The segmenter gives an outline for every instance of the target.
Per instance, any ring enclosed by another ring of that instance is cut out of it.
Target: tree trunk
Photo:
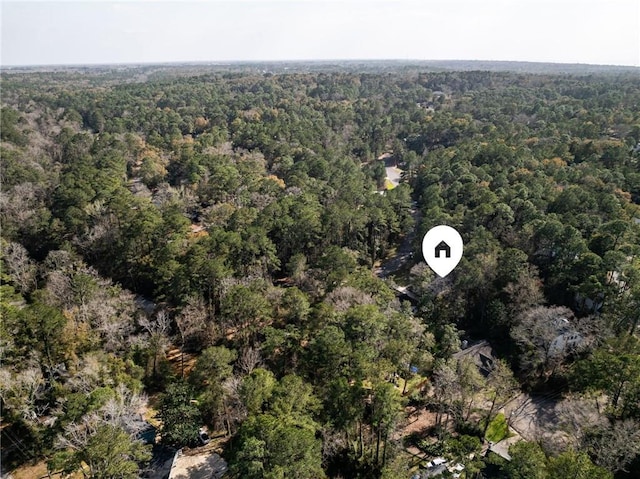
[[[628,334],[630,336],[632,336],[637,329],[638,325],[640,321],[640,314],[636,314],[634,318],[631,322],[630,329],[629,327]]]
[[[493,399],[491,406],[491,407],[487,416],[486,423],[483,432],[483,437],[485,436],[488,429],[491,418],[497,399],[497,394],[496,394]]]
[[[376,459],[374,457],[375,452],[373,447],[374,441],[375,432],[373,426],[374,425],[371,425],[370,430],[370,442],[369,440],[370,454],[372,460]]]
[[[626,383],[626,380],[624,380],[619,383],[619,385],[616,390],[612,399],[612,406],[617,409],[617,405],[623,388]]]
[[[229,415],[226,406],[224,406],[225,415],[224,420],[225,429],[228,437],[229,437],[233,434],[231,434],[231,429]]]
[[[466,413],[464,417],[464,421],[467,422],[469,418],[471,412],[473,401],[473,397],[469,402],[467,408]]]
[[[154,349],[153,358],[153,378],[155,379],[157,375],[157,353]]]
[[[446,415],[444,427],[442,429],[442,434],[444,435],[448,429],[448,427],[450,416],[450,408],[446,411]]]
[[[382,461],[382,466],[383,468],[386,464],[386,456],[388,437],[388,430],[385,434],[384,442],[383,446]]]

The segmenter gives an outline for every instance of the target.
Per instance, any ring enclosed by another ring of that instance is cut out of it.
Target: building
[[[576,330],[566,318],[557,318],[554,323],[557,334],[555,338],[552,341],[549,347],[549,356],[555,356],[566,351],[579,348],[585,341],[584,337]]]
[[[465,357],[470,357],[478,368],[478,370],[484,377],[488,377],[495,367],[495,354],[490,344],[486,340],[482,340],[470,345],[468,343],[464,343],[463,349],[452,355],[456,360],[460,360]]]

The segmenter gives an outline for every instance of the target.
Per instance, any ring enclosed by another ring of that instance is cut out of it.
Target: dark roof
[[[489,343],[485,340],[480,341],[470,345],[466,348],[461,350],[453,355],[454,358],[459,359],[465,356],[471,357],[478,368],[480,373],[486,377],[490,374],[494,367],[495,357],[493,350]]]

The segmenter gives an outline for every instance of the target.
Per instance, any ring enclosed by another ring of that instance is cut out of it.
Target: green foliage
[[[269,305],[258,284],[254,284],[252,288],[240,285],[233,287],[222,300],[221,305],[221,313],[229,326],[235,329],[239,338],[246,340],[250,339],[257,331],[261,323],[267,321],[271,313]]]
[[[325,477],[321,464],[321,441],[315,437],[319,426],[313,419],[311,414],[316,407],[317,401],[313,396],[311,386],[295,376],[286,376],[278,383],[273,385],[273,397],[263,392],[255,396],[270,397],[270,404],[262,410],[256,407],[252,408],[248,418],[241,426],[232,448],[230,469],[234,473],[244,477],[261,478],[283,478],[287,477],[314,478]],[[255,378],[268,378],[264,373],[252,374],[261,370],[256,370],[251,374]]]
[[[116,477],[124,479],[133,479],[139,477],[140,465],[151,458],[150,447],[130,438],[124,431],[115,426],[106,424],[100,426],[90,438],[83,449],[75,451],[64,451],[56,454],[48,466],[50,470],[61,470],[67,473],[74,472],[86,464],[89,469],[89,477],[97,479],[107,479]]]
[[[46,181],[45,175],[42,173],[40,164],[29,158],[27,154],[24,154],[18,150],[9,149],[0,145],[0,155],[2,158],[2,170],[0,170],[0,177],[5,191],[15,186],[27,183],[36,184],[42,183]]]
[[[28,143],[28,137],[19,129],[20,123],[25,121],[20,118],[19,112],[9,107],[3,107],[0,113],[0,137],[3,141],[7,141],[19,146],[26,146]]]
[[[256,368],[250,375],[245,377],[241,386],[240,393],[244,403],[249,413],[257,414],[262,411],[267,402],[271,399],[274,389],[276,381],[273,375],[270,371],[260,368]]]
[[[238,434],[239,448],[232,459],[231,470],[236,474],[251,478],[274,478],[297,477],[310,479],[325,477],[321,467],[321,443],[315,436],[315,426],[313,422],[301,423],[286,416],[273,416],[269,414],[262,414],[255,417],[250,417],[243,425]]]
[[[612,416],[622,418],[633,417],[638,418],[640,413],[637,400],[640,395],[640,341],[634,336],[626,335],[611,340],[603,346],[594,351],[591,356],[576,363],[573,373],[574,384],[579,390],[596,391],[605,391],[608,396],[608,411]]]
[[[221,382],[226,378],[230,376],[233,370],[232,364],[237,358],[237,354],[234,350],[230,350],[225,347],[209,347],[202,352],[197,361],[194,369],[189,378],[190,381],[197,389],[210,387]]]
[[[197,405],[194,400],[195,395],[193,389],[187,384],[183,382],[176,382],[168,385],[166,390],[161,399],[158,417],[162,424],[162,438],[167,444],[174,445],[179,447],[196,445],[198,441],[198,433],[199,429],[202,425],[202,420],[200,412]]]
[[[550,458],[548,463],[549,479],[560,479],[570,477],[578,479],[613,479],[613,474],[606,470],[593,464],[586,453],[582,452],[568,451],[557,456]]]
[[[38,351],[42,356],[44,363],[50,366],[63,362],[67,358],[69,337],[64,334],[67,321],[61,311],[38,300],[19,311],[15,324],[8,324],[8,328],[13,328],[14,340],[15,344],[18,349],[18,356],[27,357],[30,351]]]
[[[482,442],[478,437],[466,435],[462,435],[455,437],[445,438],[443,452],[451,455],[458,460],[463,460],[467,458],[472,454],[477,454],[482,448]]]
[[[236,360],[237,354],[234,350],[230,350],[224,347],[209,347],[202,352],[197,361],[194,369],[189,376],[189,383],[192,384],[195,390],[200,393],[198,398],[199,406],[203,418],[210,424],[215,424],[215,421],[223,414],[225,393],[223,386],[223,382],[231,376],[233,371],[232,363]]]
[[[476,430],[478,413],[493,440],[500,436],[496,412],[517,390],[507,363],[520,366],[521,382],[531,386],[564,377],[570,367],[574,390],[607,395],[606,416],[618,423],[639,418],[636,330],[640,305],[640,254],[638,153],[640,88],[635,76],[570,76],[422,70],[419,65],[383,72],[364,64],[355,70],[292,71],[265,75],[249,67],[195,67],[191,72],[152,67],[47,73],[3,72],[1,121],[3,259],[1,281],[2,400],[7,415],[38,456],[46,455],[60,429],[101,409],[123,383],[132,391],[164,387],[175,371],[164,355],[174,346],[197,343],[203,350],[186,384],[170,385],[164,398],[165,441],[180,445],[192,442],[201,423],[225,427],[233,442],[232,470],[250,477],[323,477],[322,464],[335,476],[364,477],[406,475],[393,444],[404,402],[391,382],[433,372],[439,424],[450,420]],[[542,305],[571,308],[586,339],[585,350],[554,358],[522,319]],[[418,261],[421,235],[437,224],[453,225],[465,241],[465,257],[444,283],[422,269]],[[523,446],[512,477],[595,475],[581,451],[544,460],[533,447]],[[487,380],[478,377],[476,364],[448,363],[465,336],[487,338],[501,358]],[[384,177],[383,152],[404,171],[401,185],[383,194],[374,192]],[[462,435],[437,444],[438,451],[460,457],[477,448],[476,441]],[[166,313],[162,322],[151,320],[135,306],[134,293],[156,303]],[[419,299],[414,308],[397,302],[389,282],[410,286]],[[398,253],[405,262],[384,281],[376,268]],[[199,314],[187,339],[184,312],[196,297]],[[58,462],[76,470],[80,456],[60,450]],[[425,401],[418,386],[410,391],[414,401]],[[147,81],[129,81],[135,73]]]
[[[548,477],[547,464],[547,459],[544,453],[538,444],[533,442],[521,441],[510,446],[509,450],[512,460],[505,465],[505,471],[510,479],[544,479]]]

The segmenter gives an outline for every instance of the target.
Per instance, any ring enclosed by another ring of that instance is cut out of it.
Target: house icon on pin
[[[450,258],[451,256],[451,248],[446,242],[442,241],[435,247],[435,258],[439,258],[441,257],[441,253],[444,252],[446,258]]]

